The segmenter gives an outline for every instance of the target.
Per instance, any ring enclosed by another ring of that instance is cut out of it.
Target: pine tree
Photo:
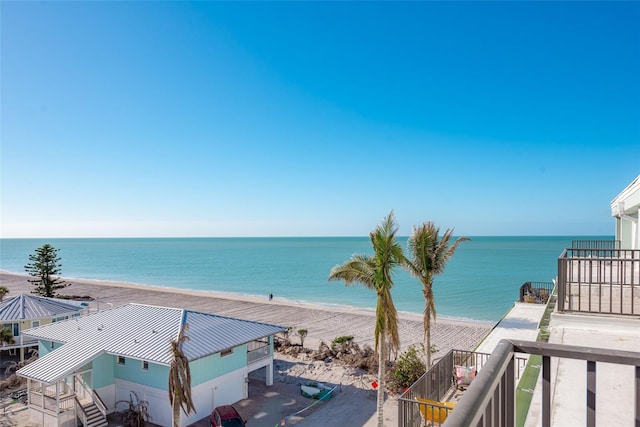
[[[61,271],[62,266],[59,262],[61,258],[57,256],[58,250],[47,243],[41,247],[36,249],[34,254],[29,255],[29,259],[32,263],[26,264],[25,269],[29,275],[36,278],[27,280],[36,287],[31,293],[46,297],[55,297],[57,290],[69,285],[58,277]]]

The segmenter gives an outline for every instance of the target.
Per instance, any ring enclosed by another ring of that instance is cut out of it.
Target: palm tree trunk
[[[173,414],[173,427],[180,427],[180,416],[181,418],[180,409],[180,405],[178,401],[177,397],[174,397],[172,408]]]
[[[383,408],[384,404],[385,384],[386,351],[386,341],[387,339],[384,333],[379,339],[379,362],[378,383],[377,406],[377,427],[384,427],[384,423]]]
[[[432,296],[429,288],[425,287],[423,289],[423,293],[425,300],[424,325],[424,343],[426,355],[426,371],[431,367],[431,338],[430,334],[431,306],[431,301]]]
[[[426,370],[428,370],[431,366],[431,343],[430,328],[430,324],[426,331],[425,336],[425,341],[426,345],[425,350],[427,354],[427,359]]]

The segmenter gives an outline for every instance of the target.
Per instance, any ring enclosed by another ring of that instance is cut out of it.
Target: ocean
[[[24,274],[29,255],[46,242],[59,249],[62,275],[67,278],[113,281],[195,290],[207,290],[265,297],[273,293],[273,298],[335,306],[347,306],[369,309],[375,309],[376,295],[360,285],[345,286],[343,282],[328,282],[329,271],[333,266],[343,263],[353,254],[372,254],[369,237],[297,237],[293,238],[80,238],[58,239],[0,239],[0,270]],[[435,277],[434,288],[438,316],[493,321],[498,321],[511,307],[518,297],[519,287],[526,281],[551,281],[557,274],[557,259],[565,248],[570,247],[572,240],[614,239],[612,236],[547,236],[495,237],[481,236],[462,243],[442,274]],[[420,282],[399,269],[394,277],[393,299],[398,311],[422,314],[424,306]],[[407,237],[398,239],[405,246]],[[65,291],[74,293],[72,286]]]

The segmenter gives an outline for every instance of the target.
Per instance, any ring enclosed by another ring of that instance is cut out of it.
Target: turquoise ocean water
[[[127,282],[175,288],[217,291],[266,297],[271,292],[278,298],[295,301],[373,309],[375,305],[375,294],[358,285],[346,287],[343,282],[328,282],[327,277],[332,267],[345,261],[354,253],[372,254],[368,237],[303,237],[297,238],[122,238],[100,239],[0,239],[0,270],[24,274],[29,254],[47,242],[59,250],[64,277]],[[612,239],[612,236],[568,236],[528,237],[472,237],[470,241],[461,244],[442,275],[436,277],[434,288],[438,315],[443,316],[495,321],[499,320],[518,297],[518,289],[525,281],[551,281],[556,275],[558,257],[564,249],[571,246],[572,240]],[[394,279],[393,297],[398,310],[422,314],[424,304],[420,284],[405,272],[399,270]],[[400,242],[406,244],[406,238],[400,238]]]

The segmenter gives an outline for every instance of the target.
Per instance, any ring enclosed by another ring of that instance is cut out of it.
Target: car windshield
[[[244,427],[245,425],[242,420],[241,418],[234,418],[232,419],[223,420],[222,422],[222,426],[225,427]]]

